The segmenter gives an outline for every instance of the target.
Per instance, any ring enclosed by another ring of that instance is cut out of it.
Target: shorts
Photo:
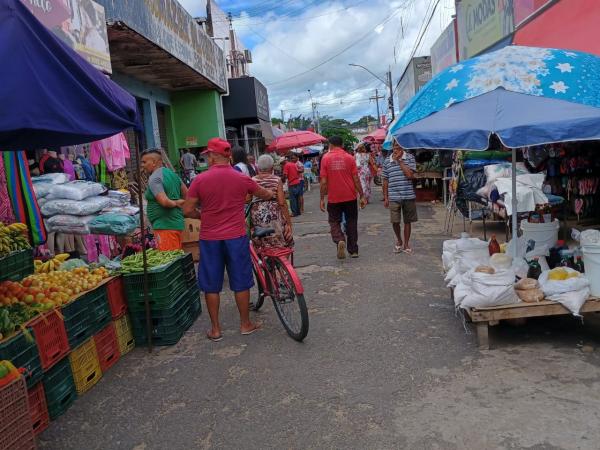
[[[412,199],[410,200],[394,201],[390,201],[389,207],[390,211],[390,215],[391,223],[401,223],[401,215],[405,224],[410,224],[418,221],[418,216],[417,211],[416,200]]]
[[[154,230],[154,233],[158,248],[158,250],[162,251],[183,250],[182,236],[183,238],[183,232],[178,230]]]
[[[244,236],[239,238],[226,240],[200,240],[199,244],[200,248],[200,259],[198,269],[198,284],[200,289],[206,293],[221,293],[223,286],[225,269],[227,269],[230,289],[234,292],[242,292],[247,290],[254,286],[254,282],[248,237]]]

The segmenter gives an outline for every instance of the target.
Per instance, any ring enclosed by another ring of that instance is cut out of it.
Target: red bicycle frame
[[[284,265],[291,277],[297,294],[303,294],[304,292],[302,284],[291,262],[290,256],[293,254],[293,249],[285,248],[272,248],[257,251],[250,240],[250,252],[252,261],[258,281],[262,287],[264,296],[272,296],[271,288],[274,284],[273,278],[269,270],[268,264],[268,260],[272,258],[277,259]]]

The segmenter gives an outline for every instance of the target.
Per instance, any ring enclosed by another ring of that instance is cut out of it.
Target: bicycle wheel
[[[309,328],[309,320],[307,306],[303,295],[297,293],[293,280],[288,268],[282,261],[277,258],[272,258],[269,262],[272,277],[271,282],[275,286],[271,286],[271,295],[274,306],[278,316],[289,336],[295,340],[300,342],[307,336]]]
[[[255,311],[259,311],[263,305],[265,296],[263,288],[255,268],[253,265],[253,271],[255,282],[255,287],[257,291],[256,298],[253,302],[252,299],[250,305],[251,310]]]

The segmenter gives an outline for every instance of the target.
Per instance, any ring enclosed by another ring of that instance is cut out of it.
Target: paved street
[[[296,225],[296,262],[304,282],[311,320],[309,336],[302,345],[288,338],[269,303],[259,315],[265,330],[248,337],[239,336],[236,308],[229,292],[222,304],[225,339],[216,344],[203,337],[209,321],[205,313],[177,346],[158,349],[151,354],[139,347],[119,362],[92,391],[82,397],[41,436],[41,448],[48,449],[245,449],[287,448],[430,449],[533,448],[596,449],[600,438],[600,364],[597,321],[586,319],[585,325],[570,317],[531,321],[522,327],[500,326],[491,330],[493,351],[478,351],[474,332],[456,314],[442,281],[440,257],[443,207],[421,204],[413,256],[392,254],[392,232],[379,190],[360,218],[360,259],[337,261],[325,217],[318,209],[317,189],[306,196],[306,213]]]

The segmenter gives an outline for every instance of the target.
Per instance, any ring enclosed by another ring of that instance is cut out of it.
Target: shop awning
[[[137,109],[135,99],[81,57],[41,24],[19,0],[5,0],[0,3],[0,59],[3,63],[2,78],[0,85],[0,150],[18,150],[77,144],[99,140],[135,126],[137,122]]]
[[[526,46],[556,48],[581,51],[600,55],[600,14],[597,0],[561,0],[516,32],[513,44]]]

